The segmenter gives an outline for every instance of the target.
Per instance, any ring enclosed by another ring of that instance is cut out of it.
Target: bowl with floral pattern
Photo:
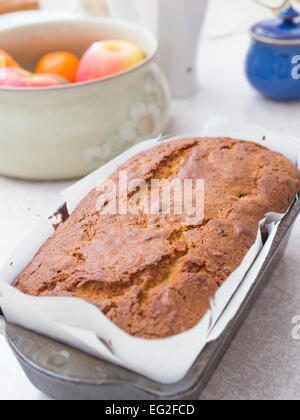
[[[45,13],[40,11],[27,13],[22,19],[16,18],[3,21],[0,30],[1,48],[14,55],[25,69],[33,70],[38,58],[50,51],[66,50],[81,56],[93,42],[108,39],[118,39],[133,42],[145,52],[145,60],[136,66],[115,75],[101,79],[52,87],[36,88],[0,88],[0,174],[26,179],[43,180],[67,179],[84,176],[94,170],[140,141],[163,134],[169,121],[170,109],[170,97],[168,84],[163,74],[154,61],[158,46],[156,38],[149,32],[140,26],[108,18],[79,16],[69,14]]]

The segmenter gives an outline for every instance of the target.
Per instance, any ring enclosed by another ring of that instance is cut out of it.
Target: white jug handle
[[[0,334],[6,335],[5,334],[5,320],[0,306]]]
[[[107,5],[110,12],[111,16],[115,18],[120,19],[126,20],[133,23],[140,23],[139,20],[138,12],[136,6],[135,0],[107,0]]]

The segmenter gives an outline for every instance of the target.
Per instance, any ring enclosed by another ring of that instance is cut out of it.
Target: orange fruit
[[[79,60],[77,56],[69,52],[61,51],[47,54],[40,60],[37,66],[36,73],[41,74],[50,74],[62,77],[66,79],[71,83],[75,82],[77,70],[79,65]]]
[[[20,68],[20,66],[9,54],[2,50],[0,50],[0,68],[3,67],[9,67]]]

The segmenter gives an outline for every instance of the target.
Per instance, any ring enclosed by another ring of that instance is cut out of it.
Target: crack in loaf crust
[[[71,296],[85,299],[98,306],[109,319],[130,334],[147,338],[159,338],[171,336],[184,331],[196,325],[209,308],[210,299],[231,273],[237,268],[256,239],[258,224],[267,212],[285,212],[300,188],[300,174],[294,165],[284,157],[253,143],[223,138],[191,138],[165,143],[135,157],[120,169],[128,169],[128,179],[142,178],[149,183],[152,179],[205,179],[205,218],[201,226],[183,226],[182,217],[159,215],[101,215],[97,212],[96,204],[101,192],[93,189],[81,202],[70,218],[61,225],[56,232],[39,251],[33,260],[14,282],[14,286],[24,293],[36,296]],[[117,181],[118,171],[111,178]]]

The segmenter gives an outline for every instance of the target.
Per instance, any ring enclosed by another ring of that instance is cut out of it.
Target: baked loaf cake
[[[183,224],[183,215],[110,214],[104,215],[97,212],[97,202],[104,192],[96,188],[88,194],[69,218],[59,226],[56,232],[39,251],[33,260],[14,282],[14,286],[24,293],[35,296],[71,296],[84,299],[96,305],[113,322],[131,335],[153,339],[171,336],[184,331],[196,325],[210,307],[210,299],[227,278],[241,263],[246,254],[255,241],[259,222],[267,212],[285,213],[300,188],[300,173],[288,159],[257,144],[225,138],[190,138],[164,143],[135,157],[120,169],[128,171],[128,179],[143,179],[149,184],[152,179],[205,179],[205,217],[201,225],[188,226]],[[110,178],[117,182],[118,172]]]

